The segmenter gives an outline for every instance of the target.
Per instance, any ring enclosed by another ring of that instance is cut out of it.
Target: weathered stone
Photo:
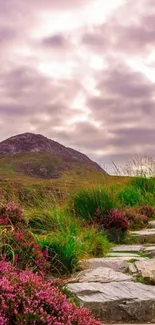
[[[155,316],[155,286],[152,286],[139,283],[129,282],[115,282],[103,284],[99,283],[76,283],[68,285],[68,289],[79,298],[81,305],[88,308],[98,317],[104,322],[131,322],[150,322],[154,320]]]
[[[149,260],[139,261],[135,262],[135,265],[138,271],[138,272],[142,278],[150,283],[155,284],[155,259],[147,259]]]
[[[131,236],[136,238],[139,243],[155,243],[155,229],[143,229],[145,230],[135,231],[130,232],[130,234]]]
[[[149,228],[155,228],[155,220],[151,221],[149,221],[149,225],[148,223]]]
[[[110,257],[108,258],[94,258],[86,260],[82,260],[79,262],[79,266],[82,270],[89,269],[95,269],[101,267],[107,267],[112,269],[116,271],[117,272],[122,272],[127,270],[128,269],[128,265],[127,260],[128,262],[129,258],[121,257],[116,258]]]
[[[79,272],[76,276],[72,277],[69,281],[70,283],[73,282],[89,282],[87,283],[94,282],[106,283],[113,282],[128,281],[132,280],[132,276],[119,272],[117,272],[110,268],[104,267],[99,267],[99,268],[88,270],[83,271]]]
[[[155,257],[155,245],[153,246],[149,246],[144,248],[144,252],[147,256],[151,257]]]
[[[143,250],[143,245],[119,245],[121,246],[116,246],[112,248],[112,251],[117,252],[139,252]]]
[[[117,252],[113,252],[111,253],[110,253],[106,256],[113,257],[126,257],[129,259],[135,258],[134,259],[141,257],[137,254],[128,253],[120,252],[121,253]]]
[[[129,263],[128,269],[129,273],[134,274],[138,273],[137,272],[137,269],[133,263]]]

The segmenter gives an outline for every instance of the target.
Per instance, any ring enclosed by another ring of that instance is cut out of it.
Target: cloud
[[[93,3],[102,5],[101,1],[90,0],[64,0],[53,1],[49,0],[36,0],[32,1],[16,0],[4,1],[0,0],[0,54],[1,58],[0,75],[0,138],[3,139],[14,134],[26,132],[34,132],[43,134],[66,145],[82,151],[101,163],[109,163],[112,159],[120,162],[139,153],[154,154],[154,127],[155,113],[154,106],[155,94],[153,78],[155,79],[155,54],[154,50],[155,30],[155,5],[154,0],[130,0],[122,1],[122,5],[105,15],[102,22],[101,15],[95,21],[93,16],[87,17]],[[96,12],[101,13],[100,6]]]

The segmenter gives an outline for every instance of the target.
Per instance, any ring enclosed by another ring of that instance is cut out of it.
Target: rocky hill
[[[85,170],[94,171],[98,171],[105,174],[105,172],[100,166],[85,155],[73,149],[64,146],[57,142],[47,138],[41,135],[30,133],[26,133],[14,136],[4,141],[0,142],[0,169],[3,164],[4,169],[10,170],[10,172],[18,174],[23,174],[29,176],[51,179],[54,178],[59,178],[66,171],[73,170],[73,169],[77,171],[77,173],[81,173]]]

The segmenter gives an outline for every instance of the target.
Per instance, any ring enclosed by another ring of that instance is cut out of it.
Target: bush
[[[8,202],[10,203],[2,204],[0,207],[0,224],[5,225],[10,225],[14,227],[22,227],[26,225],[26,221],[25,221],[22,209],[17,205],[13,202]]]
[[[126,232],[128,230],[129,226],[129,222],[127,218],[125,217],[124,216],[122,212],[117,209],[113,209],[107,215],[103,217],[101,223],[105,229],[113,229],[117,231],[118,230],[122,230],[120,231]]]
[[[143,204],[143,200],[142,195],[139,189],[140,188],[138,188],[134,186],[128,185],[125,189],[121,190],[118,194],[118,199],[121,204],[121,205],[126,206],[131,206],[131,207],[141,203],[142,202]]]
[[[129,227],[129,223],[128,219],[124,217],[123,213],[117,209],[112,209],[108,214],[102,217],[100,215],[100,219],[99,228],[103,229],[103,233],[107,233],[108,239],[113,242],[116,243],[123,243],[126,235],[126,233]]]
[[[30,268],[34,270],[47,271],[49,267],[48,263],[47,262],[47,255],[46,251],[42,251],[40,245],[38,245],[35,239],[31,233],[28,230],[24,229],[20,231],[14,229],[8,228],[1,228],[0,235],[0,251],[1,259],[4,255],[6,259],[6,260],[11,262],[15,265],[24,270]]]
[[[102,215],[107,214],[109,210],[111,210],[115,205],[113,197],[111,195],[106,188],[92,188],[94,189],[86,190],[82,190],[77,193],[73,198],[72,206],[72,210],[78,218],[79,217],[80,217],[85,220],[89,220],[90,222],[94,222],[94,219],[93,219],[95,211],[99,208],[102,214]]]
[[[140,213],[148,217],[149,218],[153,218],[155,212],[153,208],[152,207],[148,205],[143,205],[145,206],[141,206],[139,209],[139,213]]]
[[[44,278],[30,271],[26,271],[22,272],[12,267],[10,263],[0,261],[0,324],[3,325],[44,325],[81,325],[100,325],[101,323],[95,319],[87,309],[76,307],[75,304],[71,304],[65,295],[60,292],[59,289],[53,286],[51,282],[46,282]]]
[[[131,208],[129,209],[124,210],[124,212],[123,212],[125,217],[129,220],[130,224],[130,229],[135,230],[136,230],[140,229],[145,228],[148,223],[148,217],[145,215],[141,213],[136,213],[138,212]]]

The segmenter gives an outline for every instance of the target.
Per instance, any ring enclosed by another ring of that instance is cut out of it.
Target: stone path
[[[155,284],[155,247],[155,228],[151,228],[138,232],[132,232],[131,235],[139,237],[145,236],[145,240],[140,240],[141,243],[147,241],[147,236],[148,236],[150,244],[122,245],[113,247],[111,252],[104,258],[95,258],[81,261],[80,264],[82,271],[73,276],[68,282],[69,282],[67,286],[70,292],[75,295],[79,300],[81,305],[90,309],[104,324],[111,323],[155,323],[155,286],[152,284]],[[153,237],[150,237],[150,232],[152,230]],[[153,227],[152,222],[150,227]],[[151,243],[151,238],[152,238],[152,246]]]

